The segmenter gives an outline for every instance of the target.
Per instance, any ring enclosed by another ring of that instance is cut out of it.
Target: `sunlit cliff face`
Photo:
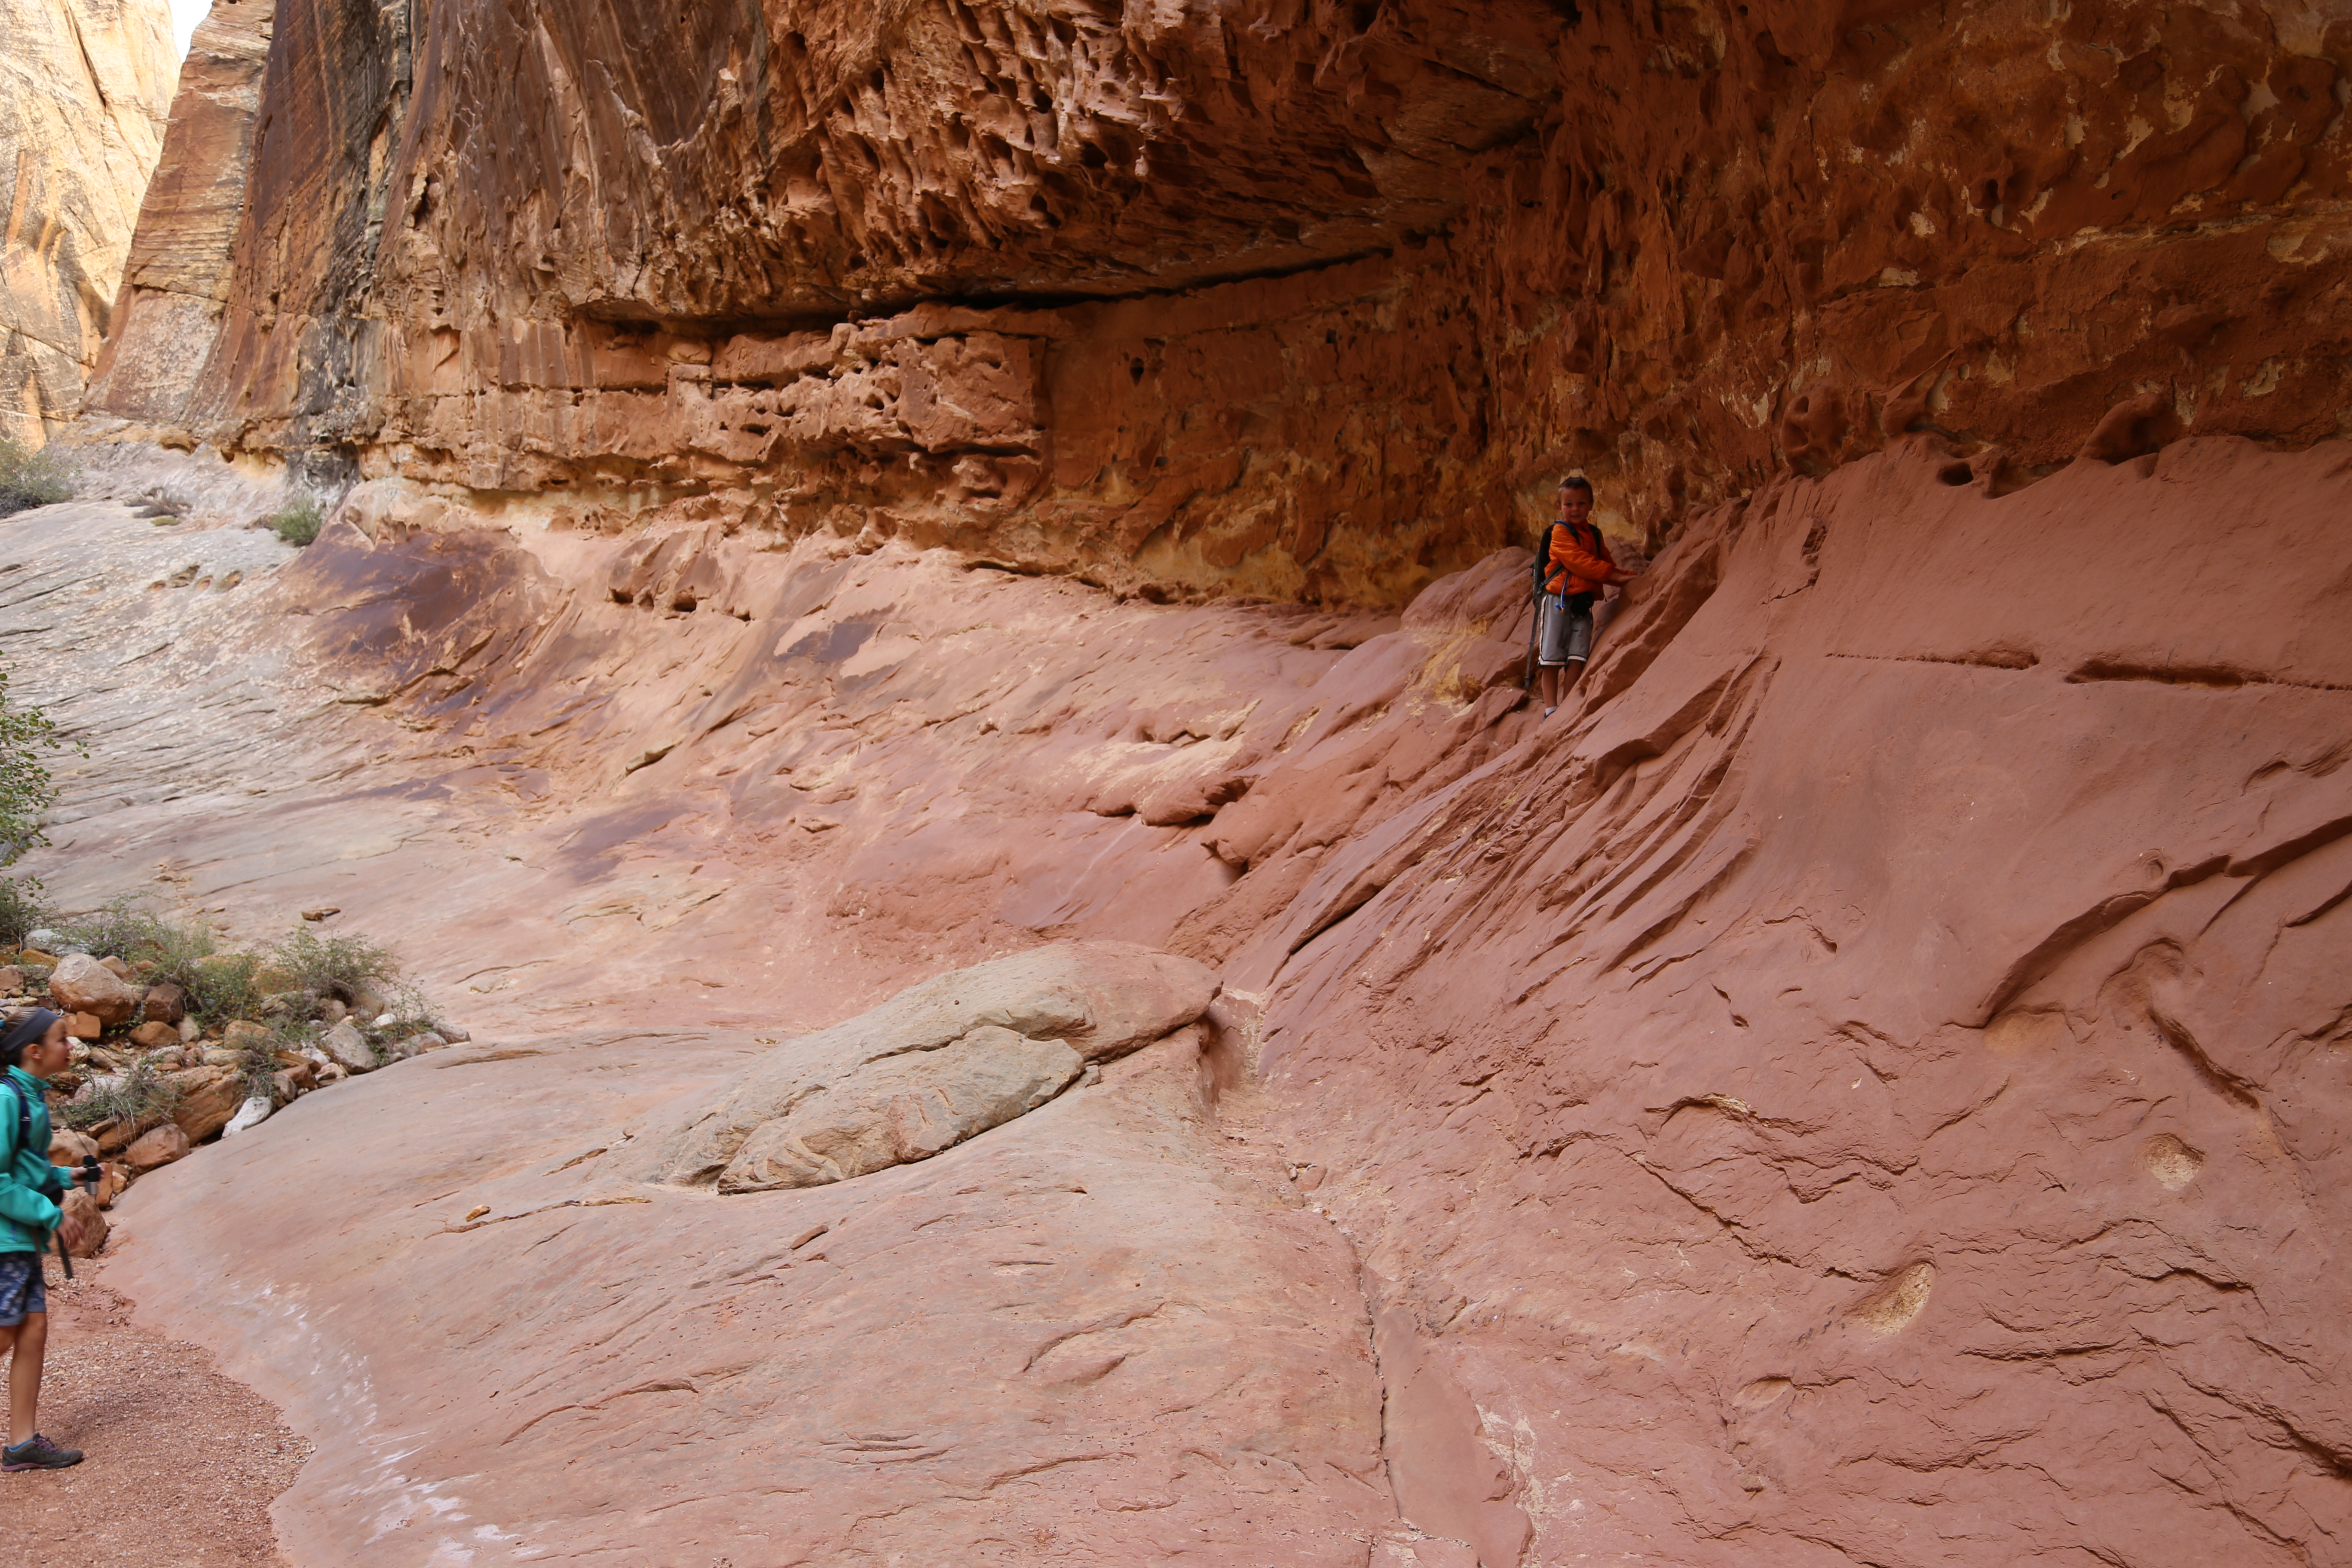
[[[130,420],[291,458],[323,477],[397,477],[465,505],[600,530],[714,521],[770,535],[898,536],[1128,586],[1390,601],[1523,531],[1570,466],[1601,481],[1604,522],[1655,543],[1695,507],[1749,490],[1784,466],[1822,473],[1906,431],[1937,434],[1977,475],[2025,483],[2085,446],[2122,457],[2189,429],[2296,445],[2335,433],[2344,402],[2341,68],[2352,26],[2314,8],[2027,5],[892,5],[856,12],[773,0],[753,11],[444,5],[347,15],[286,3],[265,64],[248,4],[195,50],[175,205],[152,203],[100,402]],[[193,283],[165,266],[185,231],[225,256],[223,206],[190,212],[193,190],[236,194],[234,262]]]
[[[0,74],[0,437],[37,447],[81,411],[85,384],[121,283],[142,190],[161,148],[177,63],[162,0],[0,0],[0,35],[6,58]]]

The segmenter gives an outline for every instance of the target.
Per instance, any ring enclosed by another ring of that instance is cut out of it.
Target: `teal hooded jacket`
[[[61,1220],[58,1201],[66,1190],[64,1175],[47,1160],[51,1131],[43,1083],[15,1067],[5,1069],[6,1087],[0,1087],[0,1254],[46,1251],[50,1235]],[[21,1105],[29,1108],[30,1140],[20,1135],[26,1118]]]

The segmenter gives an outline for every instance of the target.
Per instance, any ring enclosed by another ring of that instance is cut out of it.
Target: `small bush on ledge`
[[[286,543],[299,548],[316,541],[323,521],[321,505],[315,496],[303,495],[268,519],[268,524]]]

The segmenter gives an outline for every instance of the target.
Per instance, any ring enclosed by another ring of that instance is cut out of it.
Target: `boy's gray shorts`
[[[31,1252],[0,1253],[0,1327],[19,1327],[28,1314],[46,1313],[45,1281],[42,1254]]]
[[[1560,668],[1569,663],[1588,661],[1591,651],[1593,622],[1590,613],[1579,613],[1568,607],[1562,595],[1545,594],[1538,601],[1538,665],[1544,668]]]

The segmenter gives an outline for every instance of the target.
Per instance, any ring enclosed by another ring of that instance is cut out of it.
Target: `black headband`
[[[50,1026],[59,1019],[62,1015],[44,1008],[37,1008],[8,1029],[5,1037],[0,1037],[0,1060],[11,1066],[17,1064],[24,1049],[46,1035]]]

